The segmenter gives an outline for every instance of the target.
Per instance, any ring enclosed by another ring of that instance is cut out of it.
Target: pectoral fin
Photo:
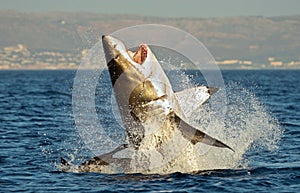
[[[195,144],[199,142],[204,143],[208,145],[214,146],[222,148],[227,148],[233,151],[234,153],[234,150],[230,147],[224,143],[219,140],[218,140],[199,130],[193,127],[181,119],[179,116],[175,115],[175,120],[178,125],[178,127],[182,134],[186,139],[190,140],[192,144]]]
[[[218,91],[218,88],[203,86],[199,86],[201,87],[197,87],[188,89],[181,91],[175,93],[175,95],[185,116],[188,117],[189,117],[189,115],[197,109],[205,102],[209,99],[211,95],[212,95]]]
[[[198,86],[200,87],[196,87],[180,91],[175,93],[176,96],[179,101],[182,102],[180,101],[192,100],[194,104],[202,105],[205,101],[209,99],[209,97],[218,91],[218,88],[205,86]]]

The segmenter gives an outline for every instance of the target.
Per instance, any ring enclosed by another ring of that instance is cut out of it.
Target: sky
[[[293,15],[300,14],[300,0],[0,0],[0,10],[14,10],[22,12],[48,12],[57,11],[80,12],[89,12],[109,14],[128,14],[165,17],[197,17],[195,18],[242,16],[274,16]]]

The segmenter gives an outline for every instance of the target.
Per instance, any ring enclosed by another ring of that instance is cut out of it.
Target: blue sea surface
[[[188,174],[178,173],[164,175],[154,174],[150,175],[138,174],[111,174],[89,173],[64,173],[56,166],[60,161],[60,157],[77,156],[83,160],[93,156],[92,154],[79,139],[72,111],[72,87],[76,71],[49,71],[0,71],[0,132],[1,136],[0,147],[0,192],[139,192],[271,192],[300,192],[300,70],[227,70],[221,71],[226,85],[236,85],[240,88],[248,89],[264,105],[267,112],[278,121],[283,133],[276,149],[269,151],[265,149],[257,151],[254,147],[243,156],[249,162],[247,168],[231,168],[222,170],[200,171]],[[104,101],[99,105],[106,105]]]

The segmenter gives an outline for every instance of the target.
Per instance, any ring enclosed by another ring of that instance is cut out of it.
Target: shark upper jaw
[[[151,76],[152,70],[158,66],[157,60],[149,47],[145,44],[140,45],[140,47],[134,52],[129,51],[126,47],[124,43],[120,40],[111,36],[102,36],[102,42],[109,72],[113,87],[121,76],[125,76],[129,79],[135,79],[136,81],[129,81],[132,83],[137,81],[139,82],[144,82],[147,77]],[[131,84],[125,85],[129,89],[133,89]]]
[[[141,44],[138,49],[134,52],[128,50],[122,41],[115,38],[111,36],[107,36],[103,35],[102,38],[103,46],[106,51],[105,54],[106,60],[111,62],[107,62],[108,66],[108,68],[113,67],[110,65],[117,65],[124,71],[130,67],[132,67],[136,69],[140,69],[143,68],[143,64],[148,62],[149,61],[151,57],[149,55],[153,54],[152,53],[149,47],[145,44]],[[115,61],[117,62],[112,62]]]

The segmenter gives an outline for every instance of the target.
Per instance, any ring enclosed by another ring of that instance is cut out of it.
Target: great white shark
[[[119,109],[123,124],[126,129],[127,139],[127,144],[121,145],[111,152],[95,157],[75,167],[78,172],[103,172],[105,167],[114,167],[123,168],[124,172],[129,171],[132,166],[133,157],[138,157],[139,161],[151,162],[151,154],[145,153],[154,150],[156,155],[159,155],[163,161],[172,148],[176,148],[176,144],[185,141],[186,145],[192,146],[200,142],[213,146],[221,148],[227,148],[233,151],[233,149],[221,141],[209,135],[190,125],[187,120],[187,115],[183,105],[179,103],[182,98],[187,99],[188,96],[197,96],[197,99],[190,97],[188,99],[194,102],[195,106],[199,106],[209,99],[211,95],[219,90],[213,87],[203,86],[192,88],[178,92],[174,92],[171,84],[167,76],[149,46],[145,44],[141,44],[135,52],[128,50],[122,41],[111,36],[103,36],[102,41],[108,68],[115,96]],[[131,147],[134,156],[127,158],[114,158],[115,154]],[[66,171],[70,170],[71,166],[66,160],[62,159],[62,170]],[[142,167],[142,171],[150,167],[149,163]],[[182,137],[174,137],[176,133]],[[175,157],[170,159],[176,159],[176,155]]]

